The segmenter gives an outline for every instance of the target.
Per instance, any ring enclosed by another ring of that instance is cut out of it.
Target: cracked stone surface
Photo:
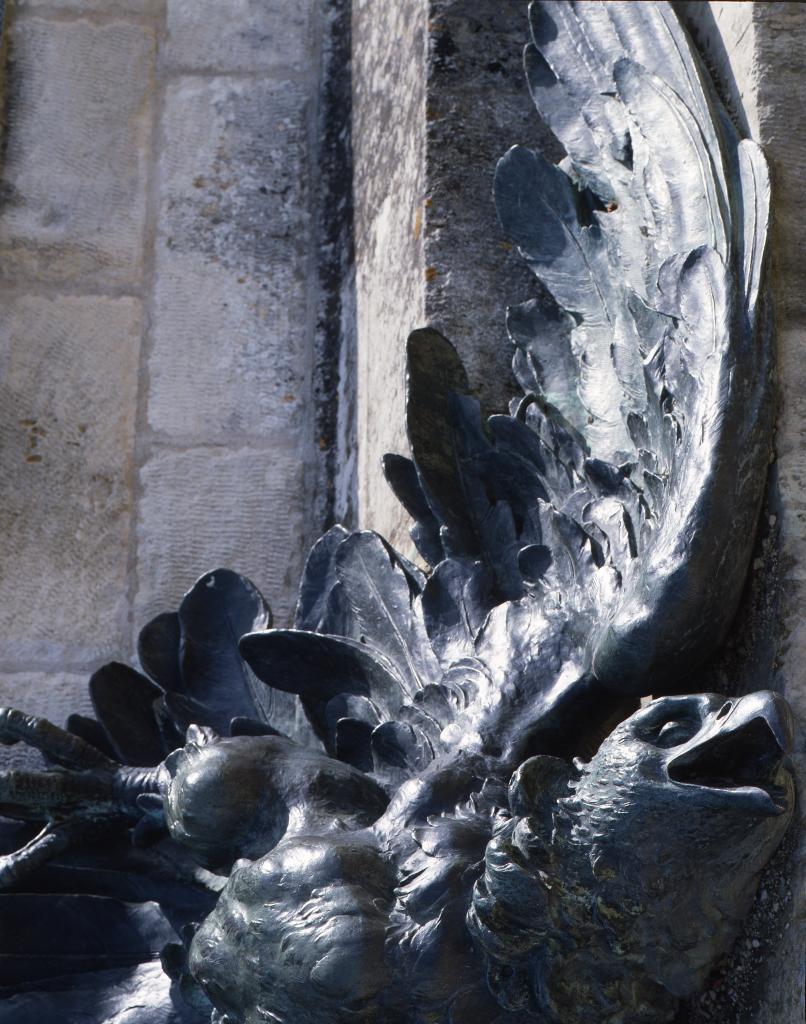
[[[286,82],[183,78],[171,84],[166,95],[164,120],[165,146],[160,164],[161,180],[148,418],[154,431],[200,442],[242,435],[267,437],[275,431],[297,431],[303,426],[311,365],[306,346],[309,319],[306,314],[308,225],[305,136],[307,99],[303,90]]]

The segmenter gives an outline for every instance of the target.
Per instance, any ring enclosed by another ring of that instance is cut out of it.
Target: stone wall
[[[376,529],[402,550],[410,551],[406,532],[407,522],[382,479],[380,459],[388,451],[405,451],[404,404],[405,342],[408,331],[425,320],[425,261],[423,247],[423,223],[425,211],[425,161],[427,6],[422,0],[403,0],[394,4],[379,4],[374,0],[354,0],[352,9],[353,71],[354,183],[356,264],[357,433],[360,438],[357,487],[360,525]]]
[[[349,446],[345,427],[337,438],[334,390],[341,385],[320,355],[339,361],[339,341],[349,329],[349,313],[335,330],[326,320],[349,305],[340,282],[334,296],[322,294],[334,258],[320,257],[322,239],[338,240],[346,212],[332,213],[334,167],[325,167],[323,119],[333,132],[338,87],[328,93],[323,76],[337,59],[341,81],[345,75],[344,4],[309,0],[280,4],[249,0],[13,0],[7,8],[7,57],[0,221],[0,617],[0,701],[46,711],[58,722],[68,710],[84,710],[86,673],[106,659],[131,660],[136,632],[148,618],[175,605],[198,574],[220,563],[248,574],[267,595],[281,624],[288,621],[304,556],[315,535],[350,503],[349,479],[334,487],[333,453]]]

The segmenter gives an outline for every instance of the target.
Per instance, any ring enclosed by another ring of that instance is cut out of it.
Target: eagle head
[[[563,1024],[610,1019],[630,1024],[672,1019],[678,1000],[700,990],[714,961],[731,947],[753,900],[760,873],[784,835],[794,808],[794,781],[786,758],[792,742],[792,718],[784,698],[769,691],[735,698],[707,694],[661,697],[638,711],[612,731],[590,762],[570,767],[554,758],[534,757],[516,772],[509,791],[514,818],[487,846],[484,875],[476,885],[468,923],[487,960],[490,984],[503,1006]]]

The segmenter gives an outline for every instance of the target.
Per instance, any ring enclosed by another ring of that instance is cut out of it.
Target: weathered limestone
[[[29,286],[33,280],[58,284],[131,287],[138,283],[145,217],[147,168],[150,157],[150,105],[155,63],[155,36],[152,27],[116,19],[99,25],[85,20],[57,21],[40,17],[13,18],[10,26],[7,113],[8,124],[3,175],[4,198],[0,244],[0,280]]]
[[[0,295],[0,475],[4,482],[0,514],[0,629],[3,669],[45,667],[55,670],[84,666],[119,654],[128,623],[127,576],[132,510],[133,449],[141,325],[140,304],[128,297]]]
[[[353,113],[356,282],[357,376],[357,433],[359,438],[358,495],[360,524],[376,529],[402,550],[410,550],[405,520],[380,475],[380,459],[386,451],[405,451],[404,408],[405,339],[411,329],[425,322],[425,258],[423,240],[426,196],[425,157],[427,10],[426,0],[407,0],[394,4],[379,4],[372,0],[355,0],[353,7]]]
[[[306,95],[303,88],[287,81],[183,77],[167,86],[163,119],[164,147],[159,166],[160,186],[148,419],[151,429],[187,443],[216,440],[226,442],[240,435],[286,438],[303,422],[311,362],[306,311],[308,219],[306,200]]]
[[[322,526],[312,488],[316,452],[312,409],[314,324],[310,308],[316,293],[311,178],[311,118],[316,109],[317,66],[299,72],[317,51],[312,39],[315,3],[298,5],[290,17],[282,19],[274,5],[170,3],[167,12],[160,134],[162,145],[157,169],[153,284],[147,360],[148,390],[144,403],[133,618],[135,629],[157,612],[176,605],[185,589],[209,566],[225,565],[251,576],[272,603],[278,624],[289,622],[306,548]]]
[[[182,0],[167,0],[167,37],[165,55],[168,63],[179,68],[212,69],[216,71],[269,71],[276,68],[286,69],[291,66],[304,70],[311,60],[310,23],[316,7],[310,3],[267,3],[261,0]]]
[[[33,10],[75,12],[104,16],[117,13],[146,14],[157,12],[163,7],[164,0],[13,0],[14,9],[20,11]]]
[[[196,447],[186,451],[159,450],[154,453],[141,472],[142,488],[139,519],[138,586],[134,606],[134,620],[142,625],[155,614],[177,605],[182,595],[205,570],[221,566],[241,572],[253,580],[271,604],[277,624],[290,621],[306,542],[299,527],[306,515],[304,481],[300,475],[299,453],[292,446],[276,444],[270,447],[252,448]]]

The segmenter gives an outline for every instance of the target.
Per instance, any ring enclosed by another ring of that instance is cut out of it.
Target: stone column
[[[389,491],[379,468],[384,452],[407,452],[404,424],[405,339],[411,330],[427,323],[440,329],[455,344],[467,366],[471,383],[490,412],[504,410],[515,389],[509,371],[511,352],[504,325],[505,305],[526,299],[533,291],[533,278],[504,237],[496,218],[491,191],[496,162],[512,144],[526,144],[558,159],[561,154],[534,111],[522,72],[521,55],[528,31],[525,4],[482,0],[407,0],[394,4],[353,0],[355,210],[359,437],[359,518],[362,526],[375,528],[411,555],[407,517]]]

